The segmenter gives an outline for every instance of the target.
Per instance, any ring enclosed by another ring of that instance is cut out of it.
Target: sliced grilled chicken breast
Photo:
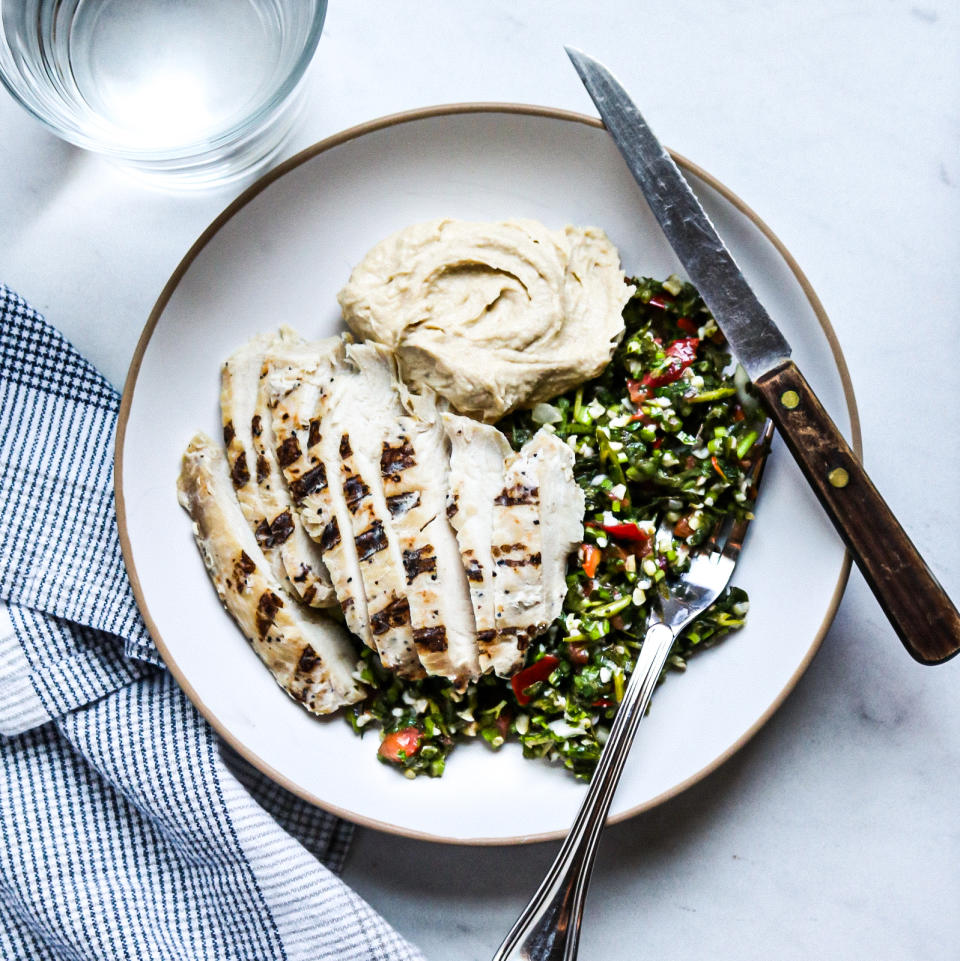
[[[196,540],[205,564],[221,600],[282,688],[314,714],[327,714],[361,699],[365,692],[354,676],[357,666],[357,655],[345,632],[335,622],[298,604],[287,592],[264,555],[235,498],[231,476],[224,456],[211,439],[200,433],[193,438],[184,455],[178,483],[178,498],[193,520]]]
[[[541,553],[540,575],[543,588],[543,609],[539,616],[543,624],[550,625],[560,614],[567,591],[566,572],[568,558],[583,540],[583,520],[586,496],[573,477],[574,452],[553,434],[541,429],[522,449],[526,457],[533,460],[539,489]]]
[[[266,516],[276,518],[266,531],[257,530],[258,541],[264,544],[264,538],[279,540],[279,552],[284,569],[294,588],[305,602],[315,607],[328,607],[337,604],[336,595],[318,544],[305,532],[293,503],[284,477],[276,458],[276,449],[270,406],[270,379],[275,357],[282,358],[284,349],[301,345],[303,341],[291,328],[282,328],[269,347],[260,370],[255,411],[252,422],[253,445],[256,456],[256,476]],[[289,526],[289,536],[284,535]]]
[[[335,594],[319,550],[303,530],[292,504],[274,453],[271,421],[267,404],[267,377],[270,354],[301,340],[290,328],[282,328],[277,334],[256,337],[231,355],[221,370],[221,414],[232,478],[240,505],[277,577],[290,583],[294,591],[312,606],[329,606],[336,603]]]
[[[254,531],[275,576],[282,582],[286,582],[286,573],[277,547],[292,533],[291,516],[268,516],[259,481],[264,472],[258,468],[253,436],[260,428],[255,419],[260,374],[264,356],[274,339],[275,334],[258,335],[233,353],[221,368],[220,405],[223,435],[232,483],[243,515]]]
[[[402,414],[393,358],[382,346],[362,345],[346,345],[344,363],[336,365],[321,392],[318,409],[320,424],[320,456],[326,468],[329,488],[336,500],[341,536],[352,536],[365,595],[370,633],[383,664],[404,677],[415,678],[425,676],[415,645],[406,588],[402,552],[392,525],[380,474],[380,462],[383,439]]]
[[[492,556],[494,501],[504,488],[504,462],[512,453],[510,446],[503,434],[496,428],[457,414],[443,413],[442,422],[450,443],[450,461],[447,496],[447,515],[454,529],[468,583],[475,621],[480,671],[485,673],[494,667],[493,653],[497,648],[497,625],[494,586],[498,571]]]
[[[370,647],[376,649],[371,631],[357,553],[337,471],[333,473],[333,483],[328,483],[328,468],[321,456],[322,438],[320,418],[321,392],[329,388],[337,370],[343,361],[345,344],[341,338],[331,338],[317,343],[290,345],[273,355],[267,389],[277,461],[282,470],[295,506],[306,531],[318,543],[349,630]]]
[[[541,513],[539,478],[534,459],[528,455],[526,447],[508,456],[504,463],[502,487],[493,500],[491,551],[494,570],[494,602],[497,631],[494,641],[487,648],[494,671],[501,676],[510,676],[519,668],[531,638],[542,632],[548,625],[543,621],[544,593],[541,574],[542,558]]]
[[[461,688],[481,674],[478,656],[477,631],[470,590],[456,536],[447,518],[447,493],[450,464],[445,431],[435,406],[423,405],[415,417],[401,417],[383,442],[380,465],[387,505],[402,553],[412,628],[420,660],[429,674],[447,676]]]

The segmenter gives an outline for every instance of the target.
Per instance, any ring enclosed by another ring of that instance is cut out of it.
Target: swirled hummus
[[[513,410],[550,399],[597,375],[607,364],[623,333],[622,309],[633,290],[625,281],[617,250],[600,228],[573,226],[554,231],[533,220],[476,223],[443,219],[411,226],[381,241],[365,255],[338,296],[345,322],[357,336],[384,344],[396,353],[404,381],[429,385],[461,412],[492,423]]]

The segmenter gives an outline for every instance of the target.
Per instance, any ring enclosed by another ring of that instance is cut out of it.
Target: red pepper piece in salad
[[[665,350],[665,360],[663,365],[658,371],[647,373],[641,381],[642,386],[656,388],[672,383],[679,379],[685,369],[695,361],[697,349],[700,342],[698,337],[689,337],[676,340],[669,344]]]
[[[511,678],[511,685],[519,705],[527,705],[531,699],[526,693],[526,689],[538,682],[545,680],[560,662],[557,656],[548,654],[528,667],[522,670]]]
[[[602,555],[600,549],[593,545],[584,543],[581,546],[579,554],[581,566],[588,578],[594,578]]]
[[[676,320],[677,325],[680,329],[693,336],[698,336],[699,329],[695,322],[686,317],[681,317]]]
[[[420,748],[422,735],[417,727],[411,726],[387,734],[379,747],[378,755],[385,760],[395,763],[399,763],[415,755]]]
[[[649,393],[642,385],[640,381],[631,379],[627,379],[626,383],[629,397],[634,404],[638,405],[649,398]]]
[[[648,533],[636,524],[628,522],[610,525],[601,525],[604,531],[616,539],[633,543],[644,543],[648,542],[650,538]]]

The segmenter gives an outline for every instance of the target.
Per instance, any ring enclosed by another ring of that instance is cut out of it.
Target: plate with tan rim
[[[161,292],[138,345],[123,395],[116,453],[117,506],[124,554],[141,610],[169,669],[214,728],[254,765],[297,795],[360,824],[413,837],[460,843],[518,843],[560,836],[570,824],[585,787],[561,767],[524,759],[516,743],[494,752],[479,742],[456,747],[442,778],[409,780],[376,760],[377,735],[358,738],[341,718],[315,719],[281,691],[224,612],[210,583],[174,490],[181,452],[196,429],[217,437],[219,364],[245,339],[285,323],[314,338],[341,330],[336,294],[359,259],[374,243],[403,226],[441,216],[483,221],[529,216],[555,229],[569,223],[601,226],[619,249],[627,274],[664,277],[680,268],[611,141],[596,119],[551,109],[501,104],[470,104],[424,109],[375,121],[334,136],[293,157],[245,191],[196,241]],[[820,644],[838,605],[850,565],[843,548],[786,451],[775,442],[755,523],[734,579],[752,598],[747,627],[701,655],[661,687],[641,729],[612,807],[611,820],[621,820],[666,800],[714,769],[762,726],[797,681]],[[830,412],[860,452],[855,403],[839,346],[818,300],[792,257],[747,206],[706,172],[680,157],[676,158],[753,286],[794,347],[795,356]]]

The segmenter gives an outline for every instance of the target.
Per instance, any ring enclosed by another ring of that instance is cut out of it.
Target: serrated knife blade
[[[682,174],[650,129],[631,98],[607,68],[577,49],[566,47],[567,53],[685,271],[707,304],[736,357],[747,372],[791,453],[839,532],[907,651],[924,664],[941,663],[960,652],[960,614],[935,578],[790,356],[790,346],[756,297]]]

